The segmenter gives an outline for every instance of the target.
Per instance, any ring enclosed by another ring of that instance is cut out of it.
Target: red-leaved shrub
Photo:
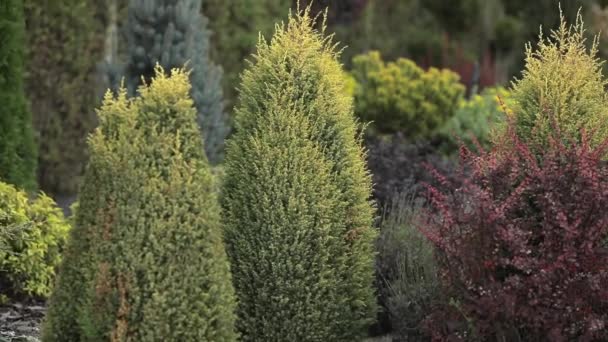
[[[531,153],[532,147],[521,141],[511,132],[494,150],[475,154],[463,148],[461,155],[461,178],[457,186],[445,179],[440,187],[428,186],[433,207],[421,223],[421,229],[436,247],[441,283],[454,302],[427,318],[427,330],[436,340],[497,341],[608,341],[608,191],[608,166],[605,160],[608,142],[594,148],[590,146],[588,137],[582,139],[582,143],[568,144],[556,138],[538,156]]]

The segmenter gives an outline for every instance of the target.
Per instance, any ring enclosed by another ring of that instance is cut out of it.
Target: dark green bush
[[[158,68],[150,84],[139,88],[139,97],[129,101],[123,88],[116,99],[108,95],[99,113],[101,124],[90,139],[91,156],[77,211],[76,224],[69,251],[62,266],[58,285],[51,301],[43,335],[45,341],[101,341],[105,340],[166,341],[234,341],[234,294],[219,221],[219,207],[216,200],[215,184],[205,158],[192,100],[188,96],[190,89],[187,72],[175,70],[167,77],[162,69]]]
[[[70,226],[64,217],[62,212],[50,198],[41,193],[36,199],[30,201],[27,194],[17,189],[11,185],[0,182],[0,283],[2,290],[0,294],[10,297],[27,296],[45,297],[49,295],[53,287],[55,276],[55,270],[61,259],[61,253],[67,240]]]
[[[57,195],[70,195],[75,194],[86,163],[86,138],[96,125],[96,119],[94,109],[98,101],[97,74],[97,65],[101,57],[102,43],[101,27],[97,24],[93,2],[86,0],[24,0],[26,23],[27,50],[26,57],[26,90],[31,106],[34,126],[38,134],[39,155],[38,164],[38,180],[41,189],[50,194]]]
[[[23,4],[22,0],[3,0],[0,6],[0,179],[23,189],[32,190],[36,189],[36,180],[35,176],[37,155],[32,126],[31,118],[24,92],[24,46],[25,42],[24,31],[24,25]]]
[[[237,327],[244,341],[354,341],[362,338],[377,312],[373,287],[373,242],[375,234],[372,224],[374,210],[369,201],[371,182],[365,167],[364,156],[352,111],[352,98],[346,95],[343,73],[331,41],[313,29],[313,22],[307,11],[291,16],[286,24],[279,25],[271,41],[260,41],[254,62],[243,76],[235,122],[236,131],[228,145],[223,193],[224,222],[228,255],[231,260],[235,289],[239,300]]]
[[[355,112],[363,120],[372,122],[372,126],[381,133],[403,132],[410,139],[431,137],[450,118],[454,115],[463,96],[465,88],[459,81],[459,76],[453,72],[434,68],[425,71],[410,60],[401,58],[394,62],[385,63],[382,59],[379,52],[371,52],[365,55],[356,56],[353,60],[353,68],[352,73],[357,83],[355,91]]]

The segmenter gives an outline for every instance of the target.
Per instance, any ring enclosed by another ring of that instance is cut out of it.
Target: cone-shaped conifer
[[[331,40],[313,28],[313,21],[307,11],[290,16],[287,24],[278,26],[270,43],[260,40],[253,64],[244,72],[235,122],[236,132],[228,144],[223,202],[227,251],[232,264],[234,284],[239,301],[237,327],[244,341],[355,341],[365,335],[367,326],[375,316],[375,299],[372,287],[373,277],[373,241],[375,233],[372,227],[373,207],[369,201],[371,186],[352,108],[352,99],[345,94],[343,73]]]
[[[80,200],[72,242],[59,275],[59,282],[51,302],[44,333],[44,341],[234,341],[236,337],[234,326],[234,295],[219,222],[219,208],[213,189],[215,185],[202,148],[193,102],[189,98],[190,87],[186,73],[175,69],[169,78],[158,67],[150,85],[139,87],[140,96],[129,101],[123,89],[115,100],[108,95],[99,113],[101,124],[89,141],[91,156]]]

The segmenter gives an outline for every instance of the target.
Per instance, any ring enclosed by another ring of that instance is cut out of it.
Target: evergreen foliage
[[[208,158],[213,164],[222,160],[224,140],[229,130],[227,119],[224,112],[221,69],[210,60],[210,33],[207,18],[200,13],[201,0],[130,0],[128,10],[128,19],[125,28],[127,40],[127,61],[123,67],[128,89],[133,94],[142,80],[150,80],[154,75],[155,64],[159,63],[165,70],[185,66],[193,71],[189,74],[192,86],[191,95],[198,112],[198,120],[205,143],[205,150]]]
[[[91,156],[77,212],[76,225],[69,251],[66,255],[55,294],[52,298],[44,331],[44,341],[116,340],[155,341],[234,341],[234,295],[219,222],[219,208],[214,192],[215,184],[205,158],[192,100],[188,96],[190,89],[187,73],[176,69],[168,77],[160,67],[149,85],[139,87],[140,97],[127,101],[125,89],[121,89],[116,99],[107,94],[99,114],[102,123],[89,140]]]
[[[355,110],[357,115],[364,120],[371,121],[374,128],[381,133],[403,132],[410,139],[431,137],[447,120],[453,116],[464,94],[465,87],[459,82],[459,76],[452,71],[433,68],[426,71],[419,67],[412,61],[401,57],[395,62],[384,63],[378,51],[373,51],[365,55],[356,56],[353,60],[353,69],[352,73],[357,83],[355,90]]]
[[[24,92],[23,72],[24,68],[23,62],[24,58],[24,25],[23,4],[22,0],[5,0],[0,5],[0,179],[23,189],[32,190],[36,188],[35,172],[36,168],[36,149],[32,127],[31,118]]]
[[[469,100],[461,101],[453,117],[451,117],[439,131],[442,138],[442,151],[449,153],[453,153],[459,149],[461,143],[465,143],[468,147],[472,147],[478,143],[485,148],[490,147],[495,134],[499,132],[499,127],[505,122],[505,108],[510,108],[512,103],[510,92],[501,87],[483,89],[482,94],[475,94]]]
[[[608,136],[608,97],[604,89],[608,83],[602,74],[602,64],[597,58],[597,39],[587,50],[582,17],[579,15],[574,26],[568,26],[563,18],[558,29],[552,32],[548,39],[540,35],[537,49],[533,51],[531,44],[527,46],[526,66],[522,78],[514,82],[512,92],[514,101],[512,108],[515,114],[517,134],[522,139],[546,143],[553,132],[559,132],[565,138],[580,137],[581,130],[596,131],[594,144]]]
[[[31,105],[35,128],[39,138],[38,180],[41,189],[49,193],[59,195],[68,195],[75,194],[86,163],[86,138],[96,125],[94,109],[98,98],[97,79],[97,64],[101,55],[101,28],[97,24],[93,3],[86,0],[24,0],[26,20],[27,48],[26,89]]]
[[[59,264],[70,226],[64,217],[62,212],[50,198],[43,194],[30,201],[27,194],[11,185],[0,182],[0,282],[1,294],[9,297],[30,296],[45,297],[50,294],[55,278],[55,269]]]
[[[228,144],[222,202],[224,211],[226,245],[232,266],[235,289],[239,299],[237,326],[243,341],[354,341],[366,336],[366,330],[376,314],[375,298],[373,288],[373,241],[376,235],[372,225],[374,209],[369,200],[371,188],[370,176],[365,168],[364,155],[352,110],[352,98],[346,95],[343,74],[331,39],[313,29],[313,22],[307,10],[291,16],[286,24],[278,25],[271,41],[260,40],[254,62],[243,75],[235,121],[235,133]]]
[[[204,0],[203,5],[203,11],[210,19],[210,28],[214,33],[212,38],[213,54],[215,60],[220,62],[224,70],[224,92],[228,107],[231,111],[236,97],[236,88],[239,82],[239,76],[245,67],[245,60],[249,58],[254,51],[260,34],[266,37],[272,33],[275,23],[287,14],[293,1],[289,0]]]

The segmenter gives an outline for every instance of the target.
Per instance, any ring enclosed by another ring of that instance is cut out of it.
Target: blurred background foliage
[[[546,33],[559,23],[559,0],[524,1],[520,0],[299,0],[299,7],[312,5],[315,13],[327,12],[327,19],[319,22],[343,48],[341,59],[347,70],[349,92],[355,96],[355,111],[363,122],[371,122],[369,134],[403,134],[407,141],[434,140],[447,154],[454,148],[452,132],[465,136],[472,134],[482,141],[499,113],[491,103],[497,96],[506,97],[507,90],[483,92],[484,88],[502,86],[508,88],[511,80],[521,72],[524,61],[524,43],[537,41],[539,29]],[[104,91],[111,83],[108,70],[128,53],[127,34],[128,0],[52,0],[46,1],[24,0],[26,28],[26,93],[29,98],[39,150],[37,175],[40,189],[67,203],[76,192],[86,159],[85,138],[96,125],[95,107]],[[295,10],[298,0],[204,0],[200,12],[208,18],[211,60],[223,68],[224,109],[231,118],[240,73],[252,56],[257,39],[269,39],[276,23],[286,18],[290,9]],[[565,0],[560,3],[565,18],[572,22],[580,7],[591,36],[608,29],[608,0]],[[608,57],[607,37],[603,34],[600,45],[600,57]]]

